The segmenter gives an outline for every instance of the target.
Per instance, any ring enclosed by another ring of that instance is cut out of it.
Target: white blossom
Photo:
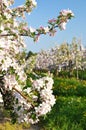
[[[59,27],[61,30],[65,30],[66,29],[66,25],[67,23],[66,22],[62,22],[59,26]]]
[[[70,15],[74,16],[73,12],[71,10],[67,9],[68,10],[62,10],[60,13],[62,14],[60,15],[67,16],[68,14],[72,14]]]

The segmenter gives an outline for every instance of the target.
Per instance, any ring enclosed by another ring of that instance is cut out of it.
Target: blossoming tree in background
[[[35,69],[38,70],[44,70],[51,71],[52,73],[52,69],[54,72],[54,70],[61,71],[63,67],[65,69],[63,70],[68,70],[68,68],[70,72],[72,69],[72,71],[77,68],[81,70],[82,68],[83,67],[84,70],[83,64],[82,66],[82,60],[83,58],[84,60],[83,55],[84,57],[83,51],[84,53],[84,49],[82,45],[79,41],[80,40],[75,41],[76,39],[74,41],[74,37],[71,44],[66,43],[68,42],[63,42],[61,45],[57,46],[54,47],[48,50],[47,51],[43,50],[38,53],[36,57]],[[84,64],[84,61],[83,62]]]
[[[52,91],[53,81],[52,77],[48,76],[30,80],[31,86],[28,85],[28,79],[26,71],[26,66],[24,50],[25,46],[26,46],[23,39],[23,36],[27,36],[32,37],[34,41],[38,40],[40,35],[45,34],[50,34],[48,35],[52,36],[55,34],[57,26],[60,30],[62,30],[66,29],[66,24],[74,15],[71,10],[62,10],[57,18],[48,21],[48,26],[46,27],[40,27],[37,29],[33,29],[32,27],[28,27],[27,23],[21,20],[25,17],[25,13],[30,13],[37,4],[35,0],[26,0],[25,4],[16,8],[9,7],[14,3],[14,0],[0,0],[0,92],[2,96],[5,109],[10,110],[11,116],[12,118],[13,116],[14,121],[23,122],[37,123],[39,121],[39,117],[44,115],[48,113],[51,109],[51,108],[55,103],[55,98]]]

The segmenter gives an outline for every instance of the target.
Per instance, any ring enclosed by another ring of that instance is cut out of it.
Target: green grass
[[[86,130],[86,81],[83,81],[77,80],[74,78],[68,79],[70,78],[62,78],[54,77],[54,86],[53,91],[54,89],[54,94],[56,97],[56,103],[49,114],[43,118],[41,120],[41,124],[43,128],[43,130]]]
[[[86,81],[77,80],[74,78],[59,78],[55,77],[54,80],[54,86],[53,91],[54,89],[54,95],[58,96],[62,96],[60,95],[65,96],[75,96],[73,95],[78,96],[86,96]]]
[[[23,123],[21,124],[13,124],[7,121],[8,122],[0,123],[0,130],[22,130],[29,129],[30,128],[30,124]]]

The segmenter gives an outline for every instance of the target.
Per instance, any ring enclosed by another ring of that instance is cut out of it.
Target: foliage
[[[54,95],[60,96],[61,95],[70,97],[68,96],[75,96],[73,95],[78,96],[84,96],[82,97],[86,96],[86,81],[83,81],[77,80],[74,78],[65,78],[67,79],[63,78],[54,78],[54,87],[53,92],[54,90]]]
[[[86,80],[86,69],[82,70],[78,70],[78,78],[82,80]],[[75,69],[74,74],[74,76],[77,77],[77,73]]]
[[[57,73],[54,71],[53,70],[53,74],[58,76],[61,77],[66,78],[70,78],[74,77],[77,78],[77,70],[76,69],[71,71],[67,70],[63,70]],[[78,79],[82,80],[86,80],[86,69],[82,70],[83,69],[80,70],[79,68],[78,73]]]

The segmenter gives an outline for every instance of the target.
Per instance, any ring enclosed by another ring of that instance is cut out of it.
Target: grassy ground
[[[54,94],[56,97],[56,103],[52,109],[52,111],[43,118],[41,122],[43,125],[44,130],[86,130],[86,81],[83,81],[77,80],[74,78],[62,78],[54,77],[54,86],[53,91],[54,89]]]

